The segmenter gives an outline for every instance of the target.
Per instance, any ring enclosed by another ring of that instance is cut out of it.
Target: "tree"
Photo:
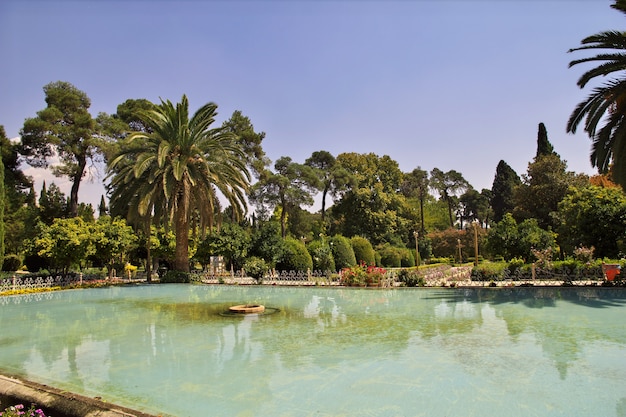
[[[559,155],[555,153],[552,144],[549,142],[546,128],[543,123],[539,123],[538,129],[537,144],[537,150],[536,154],[535,159],[541,156],[549,155],[553,154],[559,157]]]
[[[255,132],[254,127],[249,118],[243,115],[241,111],[236,110],[228,120],[223,123],[222,127],[227,131],[236,135],[236,140],[242,148],[245,155],[248,168],[254,174],[257,179],[261,174],[270,163],[262,147],[262,142],[265,137],[265,132]]]
[[[515,171],[502,159],[497,165],[496,172],[491,190],[492,194],[491,202],[491,206],[493,210],[493,220],[497,222],[501,221],[505,214],[512,211],[515,206],[514,199],[514,189],[521,184],[521,180]]]
[[[326,199],[328,194],[334,195],[338,191],[342,189],[349,181],[349,173],[339,165],[333,155],[326,151],[317,151],[312,153],[311,157],[305,160],[305,164],[313,168],[315,173],[319,179],[319,189],[322,193],[321,208],[322,223],[326,218]]]
[[[127,255],[136,245],[138,239],[133,231],[132,227],[128,226],[124,220],[118,218],[114,219],[107,215],[104,215],[99,217],[93,228],[91,236],[95,249],[91,259],[97,260],[101,264],[106,266],[111,279],[113,275],[113,270],[117,265],[120,269],[127,259]]]
[[[68,212],[67,202],[67,198],[65,195],[55,183],[51,183],[49,188],[46,187],[46,183],[44,180],[39,199],[39,217],[42,222],[48,225],[53,223],[54,219],[66,217]],[[77,207],[77,215],[78,213],[78,205]]]
[[[623,52],[626,48],[626,31],[604,31],[583,39],[580,47],[570,49],[569,52],[588,50],[604,50],[597,55],[571,61],[569,68],[582,63],[599,62],[598,66],[587,71],[579,78],[577,85],[582,89],[592,80],[599,76],[615,75],[615,77],[594,88],[589,96],[577,105],[570,117],[567,124],[567,132],[575,133],[579,124],[584,121],[584,130],[592,141],[592,148],[590,158],[592,166],[597,168],[600,173],[607,173],[612,162],[613,180],[626,188],[626,76],[624,72],[626,65],[626,56]],[[616,0],[611,7],[626,14],[626,0]]]
[[[419,200],[420,212],[420,233],[425,234],[425,221],[424,204],[428,196],[429,183],[428,172],[418,167],[409,173],[405,173],[403,181],[401,185],[401,191],[404,196],[408,198],[413,197],[417,198]]]
[[[166,214],[173,221],[176,238],[176,251],[174,269],[189,272],[189,235],[191,214],[197,215],[203,228],[212,226],[219,193],[227,200],[239,217],[246,209],[245,193],[249,187],[250,176],[245,164],[245,156],[232,133],[220,128],[211,128],[217,114],[217,104],[207,103],[189,117],[188,100],[184,94],[180,103],[175,106],[167,99],[154,109],[142,114],[142,119],[151,132],[133,132],[118,154],[110,164],[109,169],[114,178],[110,181],[114,188],[111,198],[121,204],[128,204],[129,210],[143,217],[154,212],[158,215]]]
[[[209,263],[209,257],[219,255],[225,257],[227,263],[232,267],[236,269],[242,268],[249,250],[250,242],[250,236],[242,227],[235,223],[225,223],[218,231],[214,229],[205,238],[200,244],[196,256],[205,265]]]
[[[430,186],[439,193],[441,199],[447,203],[449,216],[450,227],[454,227],[454,221],[452,213],[454,208],[456,195],[465,191],[469,187],[469,183],[463,178],[462,174],[454,170],[444,172],[437,168],[434,168],[431,172]]]
[[[81,182],[86,173],[87,163],[92,162],[99,152],[100,139],[97,134],[96,123],[88,111],[91,103],[87,95],[68,82],[59,81],[48,84],[44,87],[45,99],[47,107],[37,113],[37,117],[26,119],[20,133],[21,137],[20,153],[24,156],[27,163],[32,166],[47,168],[51,157],[57,154],[61,163],[52,167],[53,174],[58,177],[68,177],[72,185],[70,192],[69,212],[70,216],[76,217],[78,208],[78,193]]]
[[[531,250],[534,249],[541,250],[554,247],[554,234],[541,228],[538,224],[536,219],[527,219],[518,224],[511,213],[506,213],[502,220],[488,231],[486,246],[487,251],[494,256],[501,256],[506,260],[510,260],[514,258],[519,258],[529,261],[533,256]]]
[[[337,156],[337,161],[347,172],[351,179],[350,184],[338,193],[339,197],[332,208],[332,215],[334,222],[331,226],[331,232],[349,237],[360,235],[366,238],[374,245],[386,242],[401,246],[406,243],[417,221],[417,214],[409,205],[405,197],[399,193],[403,175],[396,162],[387,155],[380,157],[373,153],[366,154],[344,153]]]
[[[105,216],[109,214],[109,211],[103,194],[101,197],[101,200],[98,206],[98,209],[99,217],[101,216]]]
[[[517,222],[532,218],[537,219],[539,226],[544,229],[551,227],[554,231],[556,224],[552,213],[557,211],[558,204],[566,195],[570,186],[585,185],[589,182],[587,177],[567,170],[567,163],[554,154],[539,157],[528,165],[528,172],[524,175],[522,184],[516,188],[514,197],[515,207],[512,213]]]
[[[490,190],[483,190],[479,192],[471,187],[459,197],[460,209],[461,228],[463,228],[463,221],[469,222],[474,221],[478,221],[481,225],[486,223],[489,217],[489,212]]]
[[[274,165],[275,173],[266,170],[261,176],[259,180],[252,188],[250,194],[250,200],[258,206],[266,206],[272,208],[280,208],[280,215],[281,235],[284,239],[287,235],[287,216],[290,211],[303,205],[308,206],[313,204],[312,192],[316,189],[318,180],[312,168],[309,166],[292,162],[291,157],[280,157]]]
[[[559,241],[567,253],[572,253],[575,248],[581,246],[595,248],[595,254],[598,258],[609,257],[615,258],[624,247],[626,236],[626,197],[621,189],[612,187],[607,188],[595,186],[571,188],[567,196],[559,203],[557,215],[560,222],[558,230],[559,236]]]
[[[30,249],[30,253],[41,257],[48,260],[53,267],[66,273],[73,267],[79,267],[91,255],[95,253],[95,248],[93,244],[93,229],[79,217],[65,219],[55,219],[52,224],[48,226],[39,222],[39,230],[37,236],[33,241]]]

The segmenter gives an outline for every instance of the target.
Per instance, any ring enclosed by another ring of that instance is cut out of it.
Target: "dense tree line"
[[[149,273],[161,265],[181,271],[208,264],[211,256],[222,255],[231,268],[283,268],[335,270],[362,262],[387,266],[411,266],[417,263],[415,248],[419,249],[419,259],[448,258],[467,261],[477,243],[482,257],[533,260],[533,251],[551,249],[564,259],[580,248],[594,248],[597,257],[623,257],[626,233],[626,198],[624,194],[624,100],[623,77],[598,88],[574,110],[566,129],[573,133],[581,122],[594,143],[591,159],[601,174],[591,178],[570,171],[550,142],[545,124],[538,123],[537,153],[520,176],[503,160],[497,164],[491,189],[475,190],[459,171],[435,168],[428,172],[418,166],[405,173],[390,156],[349,152],[335,155],[320,149],[300,163],[285,155],[272,163],[263,150],[264,132],[256,132],[250,119],[239,110],[217,126],[218,105],[209,102],[191,114],[186,96],[178,103],[130,99],[119,105],[114,114],[89,114],[90,97],[68,82],[58,81],[44,86],[46,107],[24,122],[19,143],[12,143],[0,128],[0,257],[6,253],[5,269],[25,264],[29,270],[48,269],[64,270],[93,266],[114,269],[125,262],[142,263]],[[100,165],[106,168],[106,194],[97,209],[79,202],[80,185],[91,168]],[[623,55],[620,51],[572,61],[571,65],[600,60],[603,64],[585,73],[577,83],[582,88],[595,77],[624,70]],[[68,178],[72,185],[68,198],[54,183],[44,184],[38,193],[20,168],[22,161],[34,167],[50,167],[55,176]],[[604,32],[584,39],[576,51],[592,49],[626,49],[624,32]],[[612,7],[626,13],[626,0],[617,0]],[[318,195],[321,199],[321,211],[308,211]],[[59,164],[49,166],[54,157],[59,157]]]

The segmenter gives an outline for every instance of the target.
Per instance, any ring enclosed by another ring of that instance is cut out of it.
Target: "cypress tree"
[[[514,170],[503,160],[501,160],[497,167],[492,188],[492,195],[491,204],[494,216],[494,221],[497,222],[501,221],[505,214],[512,211],[514,207],[514,202],[513,200],[515,187],[521,184],[520,178]]]
[[[554,150],[553,146],[548,139],[547,131],[545,126],[543,123],[539,123],[538,129],[537,142],[537,150],[535,160],[542,156],[550,155],[554,155],[559,156]]]

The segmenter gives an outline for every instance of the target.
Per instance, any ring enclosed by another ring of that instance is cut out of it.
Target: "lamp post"
[[[474,263],[477,268],[478,265],[478,258],[479,254],[478,245],[478,223],[477,219],[474,223],[474,236],[475,256],[475,261]]]
[[[419,267],[421,263],[420,255],[419,250],[419,245],[418,241],[419,233],[416,231],[414,231],[413,234],[415,239],[416,253],[416,257],[417,267]]]
[[[462,263],[462,259],[461,244],[461,240],[459,239],[457,239],[458,248],[459,260],[459,265],[463,264]]]

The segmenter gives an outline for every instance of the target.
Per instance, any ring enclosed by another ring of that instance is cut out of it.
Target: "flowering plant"
[[[377,267],[373,265],[368,266],[365,262],[361,261],[358,265],[342,269],[341,274],[341,282],[345,285],[350,286],[379,284],[383,278],[386,271],[384,268]]]
[[[14,405],[16,406],[11,406],[0,412],[0,417],[47,417],[41,409],[36,409],[34,403],[28,410],[24,411],[24,405],[20,404]]]

